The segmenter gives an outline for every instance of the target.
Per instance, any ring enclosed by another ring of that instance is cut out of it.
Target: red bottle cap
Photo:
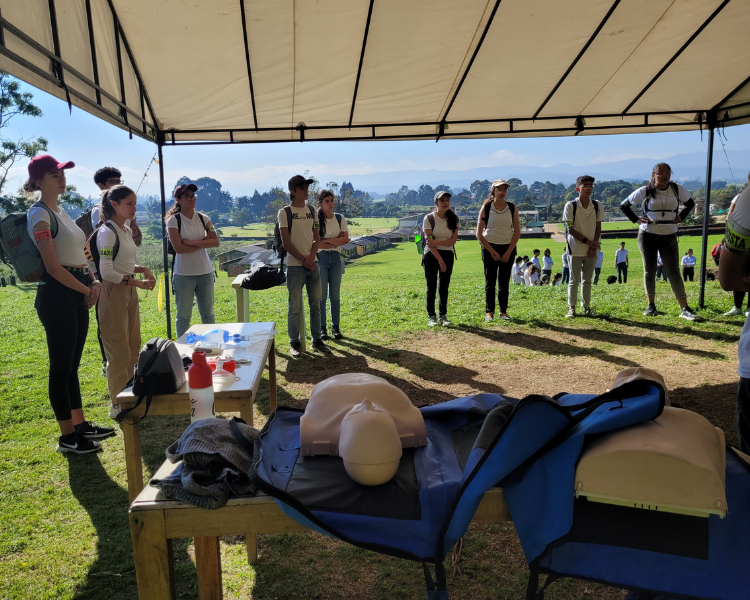
[[[192,363],[188,370],[188,381],[190,389],[199,389],[213,387],[213,382],[211,369],[206,361],[206,356],[204,352],[197,351],[192,354]]]

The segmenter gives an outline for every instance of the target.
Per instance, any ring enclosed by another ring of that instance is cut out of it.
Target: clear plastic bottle
[[[192,363],[188,370],[188,381],[189,395],[191,406],[191,422],[215,417],[213,381],[212,373],[210,367],[206,361],[206,356],[204,352],[194,352],[192,356]]]
[[[228,331],[221,329],[214,329],[202,334],[196,334],[192,332],[187,333],[185,340],[186,343],[192,345],[198,342],[215,343],[226,343],[230,338]]]

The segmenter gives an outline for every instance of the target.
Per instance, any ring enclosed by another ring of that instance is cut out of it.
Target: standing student
[[[422,262],[426,281],[426,307],[428,315],[428,326],[435,326],[439,324],[443,326],[452,325],[447,317],[447,303],[449,288],[455,257],[455,243],[457,239],[459,227],[459,221],[456,215],[450,208],[451,195],[444,191],[438,191],[434,197],[435,210],[424,217],[423,228],[427,241],[424,246]],[[439,296],[438,308],[439,312],[439,321],[436,317],[435,308],[436,291]]]
[[[747,317],[750,313],[750,296],[748,296],[748,302],[745,310],[742,308],[746,293],[742,291],[733,291],[733,307],[728,312],[724,313],[724,316],[732,316],[745,314]],[[735,209],[737,201],[741,194],[737,194],[731,201],[728,211],[728,216],[732,214]],[[746,189],[750,186],[750,172],[748,174]],[[717,266],[719,262],[715,260]],[[711,256],[714,256],[713,251]]]
[[[525,285],[524,276],[523,261],[522,257],[516,256],[515,263],[512,269],[512,275],[513,283],[519,285]]]
[[[571,272],[568,290],[568,311],[565,318],[575,318],[579,285],[582,285],[583,316],[592,316],[593,312],[590,305],[592,279],[600,247],[601,223],[605,215],[601,204],[591,198],[595,180],[592,176],[584,175],[577,178],[575,188],[579,195],[578,199],[566,203],[562,216],[568,227],[567,240],[571,266]]]
[[[740,291],[746,293],[750,291],[750,261],[746,241],[750,236],[750,185],[740,195],[734,210],[727,219],[723,250],[719,266],[719,280],[722,288],[727,291]],[[750,453],[750,319],[747,319],[741,333],[738,348],[739,367],[738,372],[740,377],[737,395],[737,414],[739,441],[739,447],[742,452]]]
[[[134,374],[141,347],[141,340],[138,289],[152,290],[156,282],[149,267],[139,266],[136,261],[137,248],[127,221],[135,216],[137,199],[133,190],[123,185],[116,185],[102,194],[101,213],[104,223],[97,231],[96,244],[100,256],[99,275],[102,282],[100,296],[98,300],[102,339],[107,359],[106,374],[111,405],[110,417],[115,418],[120,411],[117,396]],[[142,281],[135,278],[137,272],[145,276]]]
[[[616,251],[615,258],[615,266],[617,271],[618,283],[627,283],[627,275],[629,263],[628,251],[625,247],[625,242],[620,242],[620,248]]]
[[[539,259],[540,251],[539,249],[534,249],[533,252],[533,257],[530,261],[535,264],[539,269],[541,272],[541,264]]]
[[[569,282],[570,272],[570,258],[566,250],[562,256],[562,263],[563,267],[562,278],[561,283],[564,284]]]
[[[688,190],[678,184],[671,182],[672,169],[665,163],[659,163],[653,167],[650,183],[634,191],[621,205],[622,212],[634,223],[639,223],[638,242],[642,257],[644,270],[644,285],[649,305],[643,314],[649,316],[654,316],[658,313],[655,303],[655,286],[657,253],[663,258],[665,275],[669,277],[673,292],[680,306],[680,317],[692,321],[698,317],[688,305],[683,281],[679,276],[679,250],[677,236],[677,224],[683,221],[694,207],[694,202]],[[641,203],[643,212],[640,217],[636,216],[631,207]]]
[[[197,186],[193,184],[183,184],[174,189],[173,195],[175,202],[166,215],[166,226],[171,244],[175,252],[172,280],[176,306],[176,330],[178,338],[182,336],[190,326],[194,299],[196,299],[202,324],[215,324],[214,307],[214,272],[213,265],[206,249],[219,247],[220,241],[208,216],[196,211],[197,195]]]
[[[655,278],[658,282],[658,280],[663,279],[664,282],[668,282],[668,273],[664,267],[660,252],[657,250],[656,264],[657,268],[656,269],[656,274]]]
[[[485,279],[485,305],[487,323],[493,319],[495,310],[495,288],[497,284],[497,301],[499,305],[501,320],[510,320],[510,316],[507,314],[510,276],[513,268],[517,242],[521,231],[518,212],[514,204],[506,201],[509,184],[505,179],[498,179],[492,183],[489,194],[479,212],[476,235],[482,247],[482,257]]]
[[[65,192],[66,183],[65,170],[75,166],[72,161],[61,163],[49,155],[40,155],[31,160],[28,166],[29,177],[23,187],[27,194],[41,192],[41,199],[27,211],[27,231],[40,253],[44,266],[42,284],[37,287],[35,308],[45,331],[49,357],[48,391],[50,402],[60,429],[57,451],[64,453],[89,453],[101,449],[97,440],[114,435],[114,428],[100,426],[86,420],[83,412],[78,370],[89,327],[89,311],[98,300],[101,287],[89,269],[84,250],[85,236],[58,201],[58,197]]]
[[[542,258],[542,274],[547,276],[551,278],[552,270],[554,263],[551,257],[550,249],[545,249],[544,254]]]
[[[321,325],[321,337],[324,341],[328,339],[326,324],[327,320],[326,309],[326,302],[330,295],[331,313],[331,335],[336,339],[343,339],[340,329],[340,290],[343,271],[343,266],[340,248],[349,242],[349,236],[346,218],[342,215],[334,213],[335,196],[331,190],[322,190],[318,195],[317,201],[320,242],[318,252],[318,267],[320,271],[321,295],[320,305]]]
[[[286,271],[288,294],[288,333],[290,345],[290,356],[298,359],[301,355],[300,336],[306,333],[299,328],[299,315],[302,310],[303,288],[306,288],[310,313],[310,327],[313,351],[331,355],[331,351],[321,339],[321,312],[320,308],[321,290],[321,280],[317,256],[320,243],[319,223],[316,209],[307,203],[309,195],[309,186],[314,180],[305,178],[301,175],[295,175],[288,182],[291,203],[278,211],[277,218],[283,246],[288,254]]]
[[[598,282],[600,275],[604,257],[602,249],[600,249],[596,256],[596,261],[594,270],[595,272],[594,276],[593,285],[598,285]]]
[[[694,267],[697,262],[697,258],[693,254],[693,250],[689,248],[682,259],[682,273],[684,282],[690,281],[694,281]]]

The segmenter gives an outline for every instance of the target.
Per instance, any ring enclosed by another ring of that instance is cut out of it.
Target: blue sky
[[[166,186],[169,193],[178,177],[186,175],[194,179],[205,175],[216,178],[235,196],[285,183],[292,174],[307,170],[325,182],[355,175],[404,170],[465,170],[477,167],[516,165],[550,166],[561,163],[589,165],[633,158],[657,158],[665,160],[677,154],[706,151],[706,136],[697,132],[547,138],[468,140],[376,142],[316,142],[204,147],[165,147]],[[97,191],[91,179],[96,168],[107,165],[116,166],[121,170],[128,185],[137,187],[156,150],[156,146],[136,137],[130,140],[127,133],[75,107],[71,116],[66,103],[37,89],[26,86],[34,95],[35,103],[45,112],[42,118],[16,118],[4,132],[10,138],[43,136],[49,140],[49,153],[61,160],[74,160],[77,166],[68,173],[68,179],[83,195],[94,195]],[[728,150],[750,150],[750,124],[726,129]],[[158,166],[153,163],[140,193],[159,194]],[[14,180],[9,183],[10,189],[20,186],[27,173],[25,163],[13,172]]]

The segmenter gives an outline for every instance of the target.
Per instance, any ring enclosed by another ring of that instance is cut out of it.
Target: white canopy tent
[[[750,122],[750,1],[744,0],[322,0],[0,0],[0,69],[134,134],[163,145],[333,140],[433,139],[614,134],[707,129],[710,137],[706,187],[710,186],[714,128]]]

